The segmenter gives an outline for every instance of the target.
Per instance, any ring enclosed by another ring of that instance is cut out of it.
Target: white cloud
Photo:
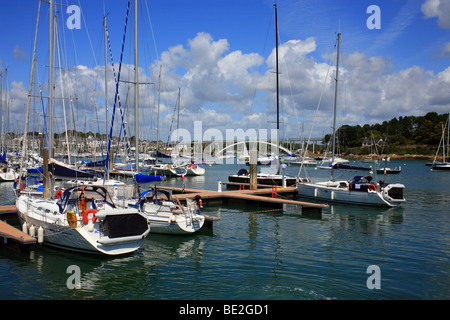
[[[441,57],[450,57],[450,42],[446,42],[445,44],[444,42],[443,48],[440,54]]]
[[[21,60],[25,58],[26,57],[26,53],[22,47],[18,44],[17,44],[13,50],[13,57],[18,60]]]
[[[160,139],[165,140],[171,123],[179,87],[181,92],[180,126],[192,131],[194,121],[202,121],[204,129],[217,128],[225,134],[226,128],[242,128],[269,129],[275,119],[275,95],[274,50],[266,60],[257,53],[244,53],[238,50],[230,52],[228,41],[224,39],[216,41],[208,34],[200,33],[188,42],[188,46],[177,45],[162,53],[160,60],[151,65],[149,77],[143,69],[139,69],[140,81],[156,83],[140,88],[140,125],[141,137],[155,139],[159,68],[161,64],[163,82],[161,96]],[[429,111],[448,112],[450,105],[450,67],[437,74],[421,67],[415,66],[395,72],[390,60],[380,56],[369,56],[359,51],[342,55],[339,87],[338,126],[379,122],[403,115],[422,115]],[[282,114],[282,131],[291,136],[299,136],[299,123],[304,122],[304,135],[308,136],[314,117],[316,118],[312,137],[316,138],[330,132],[334,94],[334,67],[329,68],[328,61],[316,61],[312,56],[316,49],[314,37],[303,40],[293,40],[280,44],[280,98]],[[78,97],[74,112],[80,131],[86,119],[95,119],[92,106],[96,100],[98,118],[103,120],[106,116],[103,105],[104,97],[104,71],[102,67],[95,69],[80,65],[67,71],[63,76],[65,97],[72,94]],[[17,117],[22,117],[27,94],[24,83],[13,83],[9,94],[14,101],[12,111]],[[115,89],[115,84],[110,71],[108,78],[109,114],[111,114]],[[133,81],[134,77],[134,67],[123,63],[121,79]],[[120,84],[120,96],[123,108],[127,105],[128,84]],[[134,90],[132,84],[129,93],[129,106],[134,107]],[[129,115],[131,136],[134,134],[134,112]],[[318,115],[316,109],[325,82],[325,89]],[[95,122],[90,122],[88,130],[96,131],[98,126]],[[60,95],[59,74],[56,83],[56,96]]]
[[[426,19],[427,18],[431,18],[438,17],[438,25],[443,28],[450,29],[450,0],[427,0],[422,4],[421,9]]]

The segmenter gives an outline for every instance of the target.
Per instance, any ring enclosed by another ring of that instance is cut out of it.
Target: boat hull
[[[16,172],[10,169],[9,169],[5,172],[0,172],[0,182],[9,182],[14,181],[17,179],[18,179],[19,174]]]
[[[282,176],[280,175],[273,176],[265,175],[258,175],[257,178],[257,184],[271,185],[275,185],[282,186],[283,182]],[[250,176],[248,175],[230,175],[229,178],[229,182],[242,183],[250,183]],[[286,181],[286,186],[294,186],[296,183],[296,178],[288,177],[284,180]]]
[[[180,177],[184,175],[186,175],[186,170],[187,169],[174,167],[173,165],[153,165],[150,170],[153,174],[158,175],[163,175],[167,177]]]
[[[326,184],[298,182],[297,185],[298,194],[301,196],[322,201],[360,205],[388,207],[393,207],[401,205],[405,201],[403,198],[395,199],[388,195],[389,189],[382,191],[366,191],[348,190],[347,187],[341,187],[331,186]],[[393,187],[401,188],[402,185],[395,184]]]
[[[186,175],[189,176],[199,176],[204,175],[206,170],[203,168],[196,165],[194,166],[187,166],[186,169]]]
[[[143,211],[151,225],[151,233],[168,234],[191,234],[197,232],[202,228],[206,218],[202,215],[197,213],[192,208],[184,207],[182,211],[178,206],[169,201],[164,201],[160,204],[152,203],[145,203],[143,206]]]
[[[181,235],[192,234],[200,230],[203,225],[205,220],[203,215],[201,219],[195,219],[191,220],[184,217],[178,217],[173,221],[168,217],[158,217],[150,214],[146,216],[151,224],[151,233],[156,234],[166,234]]]
[[[445,171],[450,172],[450,164],[445,163],[443,164],[433,164],[431,170],[432,171]]]

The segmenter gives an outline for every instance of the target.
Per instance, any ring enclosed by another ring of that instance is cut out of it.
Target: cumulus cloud
[[[21,60],[25,58],[26,57],[26,53],[23,48],[19,45],[17,44],[13,50],[13,57],[18,60]]]
[[[450,42],[445,42],[447,43],[444,43],[442,50],[440,54],[441,57],[450,57]]]
[[[437,17],[437,21],[439,26],[443,28],[450,29],[450,0],[426,0],[421,7],[422,12],[425,18],[433,18]]]
[[[257,53],[247,53],[237,50],[232,51],[226,39],[215,40],[208,33],[199,33],[185,45],[174,46],[160,54],[160,60],[153,63],[148,70],[138,68],[140,81],[155,84],[140,87],[140,125],[141,137],[155,139],[157,101],[160,100],[160,139],[165,140],[168,136],[179,88],[181,92],[180,126],[193,132],[194,121],[202,121],[204,131],[215,127],[224,134],[227,128],[258,129],[272,129],[275,118],[275,54],[274,49],[266,59]],[[390,59],[380,56],[370,56],[361,52],[351,52],[342,55],[340,74],[338,104],[338,126],[380,122],[402,115],[422,115],[429,111],[448,112],[450,105],[450,67],[438,73],[415,66],[395,72]],[[316,61],[313,57],[317,47],[314,37],[303,40],[292,40],[279,44],[280,66],[280,93],[282,128],[281,136],[299,136],[299,123],[303,123],[304,136],[308,136],[311,124],[315,123],[313,137],[320,137],[325,133],[330,133],[334,95],[335,66],[329,66],[329,61]],[[87,119],[105,119],[106,113],[104,106],[104,67],[92,68],[80,65],[67,71],[62,75],[64,96],[77,96],[74,114],[80,126]],[[13,83],[10,95],[15,100],[12,110],[18,117],[22,116],[27,94],[23,83]],[[121,83],[119,91],[123,109],[127,104],[134,107],[134,90],[132,85]],[[115,83],[111,70],[108,73],[109,116],[114,102]],[[121,80],[133,81],[135,68],[131,65],[123,64]],[[134,134],[134,111],[129,114],[130,131]],[[56,96],[62,95],[58,73],[56,83]],[[158,84],[160,69],[162,82],[160,97],[158,90]],[[317,115],[316,109],[324,87],[323,96]],[[98,125],[91,123],[87,129],[95,131]],[[97,114],[94,113],[94,102],[97,106]]]

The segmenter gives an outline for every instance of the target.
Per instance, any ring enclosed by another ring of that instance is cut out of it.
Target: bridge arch
[[[265,141],[239,141],[241,142],[237,142],[230,145],[228,145],[224,148],[218,151],[217,154],[223,154],[224,151],[228,149],[237,145],[249,143],[262,143],[268,145],[270,145],[276,148],[277,146],[275,143],[273,143]],[[278,146],[279,148],[281,150],[289,154],[290,154],[290,151],[287,149],[281,146]]]

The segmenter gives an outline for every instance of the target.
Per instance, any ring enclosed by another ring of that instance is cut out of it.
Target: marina
[[[346,299],[447,299],[450,285],[447,269],[450,250],[447,239],[448,226],[450,222],[448,214],[449,188],[445,174],[430,171],[423,161],[392,161],[396,165],[402,165],[402,173],[394,178],[405,184],[405,197],[408,201],[399,208],[382,208],[336,204],[330,203],[328,208],[323,208],[321,215],[305,215],[298,206],[288,205],[283,209],[249,203],[204,202],[202,214],[217,218],[210,232],[183,236],[174,236],[150,233],[145,239],[142,249],[128,256],[104,259],[90,255],[76,254],[33,243],[30,253],[17,253],[6,246],[0,246],[0,289],[2,299],[168,299],[257,299],[265,300],[278,299],[337,300]],[[218,181],[237,169],[239,165],[209,166],[205,177],[186,177],[185,191],[209,190],[212,194],[217,193]],[[82,272],[81,289],[76,291],[68,290],[66,268],[74,264],[80,266]],[[367,266],[379,264],[382,274],[380,291],[366,288]],[[11,205],[12,183],[2,183],[0,187],[0,206]],[[172,188],[174,196],[183,187],[181,179],[172,178],[156,186]],[[17,219],[9,217],[7,222],[20,229]],[[306,201],[294,194],[293,200]],[[292,167],[290,173],[294,174],[298,168]],[[268,188],[270,198],[272,189]],[[26,283],[17,279],[26,279]]]

